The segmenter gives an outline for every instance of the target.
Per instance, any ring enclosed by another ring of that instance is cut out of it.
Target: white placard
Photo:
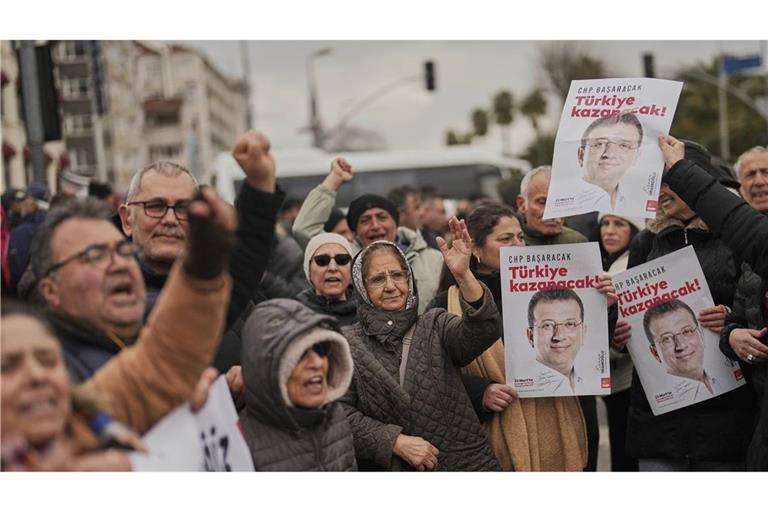
[[[220,376],[210,388],[208,399],[202,409],[195,414],[191,412],[189,402],[179,406],[160,421],[144,436],[143,440],[148,450],[147,454],[135,452],[130,455],[134,471],[253,471],[254,467],[249,451],[240,429],[238,417],[224,376]]]
[[[598,243],[576,244],[524,247],[506,247],[501,249],[501,284],[504,321],[505,365],[507,384],[514,386],[522,398],[541,397],[609,394],[611,389],[607,326],[607,300],[595,287],[602,269]]]
[[[631,339],[627,345],[653,414],[658,415],[704,401],[744,385],[744,379],[740,367],[719,351],[719,335],[700,325],[696,317],[701,310],[714,305],[706,280],[693,248],[687,247],[615,275],[614,281],[619,297],[619,318],[631,323]]]
[[[668,135],[682,87],[682,82],[645,78],[622,78],[618,79],[580,80],[572,82],[565,103],[556,137],[552,168],[552,175],[543,219],[559,218],[597,211],[638,218],[653,218],[657,209],[663,163],[663,157],[658,144],[658,135]]]

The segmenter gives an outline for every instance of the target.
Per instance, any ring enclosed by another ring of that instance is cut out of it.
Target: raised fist
[[[330,171],[327,177],[323,182],[326,187],[332,191],[336,192],[345,183],[350,182],[353,178],[353,170],[351,164],[343,158],[338,157],[332,161]]]
[[[260,132],[252,130],[240,136],[237,140],[233,148],[232,154],[246,175],[245,181],[252,187],[258,190],[270,193],[275,193],[275,161],[270,151],[271,144],[268,138]]]

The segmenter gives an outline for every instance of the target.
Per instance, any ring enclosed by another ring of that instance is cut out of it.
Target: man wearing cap
[[[351,245],[355,254],[377,240],[386,240],[397,243],[404,252],[408,263],[412,268],[417,287],[419,304],[418,311],[422,313],[435,294],[443,264],[442,256],[440,252],[428,246],[419,232],[403,226],[398,227],[399,213],[395,205],[384,197],[373,194],[364,194],[351,202],[347,215],[347,222],[355,237]],[[312,237],[322,232],[335,204],[336,194],[340,187],[353,179],[353,171],[351,166],[345,159],[337,158],[332,162],[330,172],[323,182],[308,194],[296,219],[293,228],[294,236],[301,246],[305,247]]]

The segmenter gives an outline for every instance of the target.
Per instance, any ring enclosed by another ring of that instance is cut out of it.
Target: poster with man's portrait
[[[631,326],[631,338],[627,345],[653,414],[659,415],[710,399],[744,385],[745,381],[739,365],[722,354],[719,348],[719,335],[700,324],[699,316],[703,309],[714,306],[710,291],[693,248],[687,247],[616,275],[613,279],[619,298],[619,318],[629,322]]]
[[[597,291],[598,278],[602,271],[598,243],[575,244],[526,247],[505,247],[501,249],[501,284],[504,325],[505,371],[507,384],[513,386],[522,398],[610,394],[611,389],[607,325],[607,302],[605,296]]]
[[[619,79],[584,80],[573,81],[566,99],[556,137],[552,168],[552,175],[543,219],[566,217],[595,211],[640,218],[653,218],[657,209],[663,163],[663,157],[658,144],[658,135],[668,135],[682,87],[681,82],[647,78],[623,78]]]

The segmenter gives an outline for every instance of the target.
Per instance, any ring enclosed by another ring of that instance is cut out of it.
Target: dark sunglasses
[[[302,359],[306,357],[310,351],[315,352],[318,356],[323,357],[327,357],[333,344],[329,341],[323,341],[325,342],[320,342],[313,345],[305,351],[302,355]]]
[[[320,255],[314,256],[313,260],[318,266],[323,267],[328,266],[332,258],[334,259],[337,265],[342,266],[349,264],[352,258],[349,254],[338,254],[333,256],[326,254],[322,254]]]

